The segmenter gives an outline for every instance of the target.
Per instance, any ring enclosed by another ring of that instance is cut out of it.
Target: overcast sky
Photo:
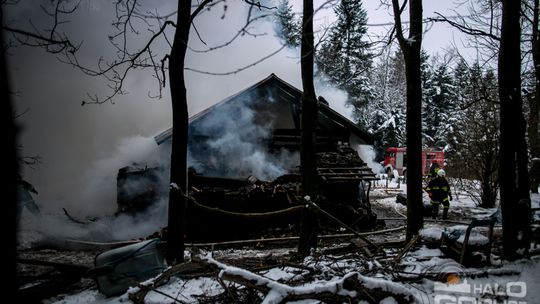
[[[79,214],[113,213],[116,207],[115,188],[117,169],[134,161],[141,161],[154,150],[152,137],[171,125],[170,104],[167,86],[162,99],[149,99],[149,92],[155,93],[156,83],[149,71],[136,72],[129,77],[125,87],[130,94],[115,99],[115,104],[80,107],[87,94],[106,94],[103,80],[85,76],[78,70],[61,63],[53,56],[36,49],[18,48],[10,50],[9,64],[11,75],[11,85],[17,94],[14,100],[18,113],[27,112],[17,120],[20,127],[19,140],[25,156],[39,155],[44,162],[33,169],[25,168],[24,175],[38,190],[37,203],[47,212],[60,212],[63,206]],[[268,60],[248,70],[229,76],[212,76],[186,71],[190,115],[194,114],[226,97],[259,81],[273,73],[301,89],[299,50],[286,49]],[[106,38],[112,31],[111,23],[114,17],[111,1],[99,0],[83,0],[77,13],[63,26],[76,41],[83,42],[78,56],[85,65],[95,65],[99,56],[111,56],[111,47]],[[273,32],[273,25],[269,22],[262,22],[252,31],[267,34],[254,39],[246,37],[219,51],[203,54],[188,53],[186,67],[215,72],[225,72],[237,69],[277,50],[280,45]],[[204,41],[210,46],[228,40],[244,22],[246,9],[237,0],[227,1],[228,8],[224,19],[219,18],[223,15],[223,7],[219,6],[204,14],[195,24]],[[29,19],[38,25],[46,22],[36,0],[21,0],[18,5],[6,9],[6,20],[11,24],[28,24]],[[423,45],[430,53],[439,52],[453,40],[459,42],[459,36],[446,25],[435,24],[425,35]],[[364,1],[370,24],[388,23],[392,20],[390,13],[375,0]],[[454,1],[430,0],[424,2],[424,16],[433,16],[434,10],[453,16]],[[335,101],[342,113],[348,111],[342,106],[347,96],[335,90],[319,88],[317,93]],[[164,12],[175,11],[171,1],[159,1],[159,11]],[[321,14],[315,18],[319,24],[331,22],[331,17]],[[195,48],[204,47],[196,36],[192,34],[190,45]],[[369,29],[373,34],[383,32],[385,27],[375,26]]]

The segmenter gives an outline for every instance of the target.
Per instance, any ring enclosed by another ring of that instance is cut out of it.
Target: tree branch
[[[275,55],[285,48],[287,46],[281,46],[279,49],[264,57],[252,63],[245,66],[229,72],[212,72],[204,71],[188,67],[186,67],[183,69],[198,73],[203,74],[221,76],[236,74],[256,65]]]
[[[440,18],[431,18],[432,21],[437,22],[445,22],[462,32],[468,35],[477,36],[483,36],[488,37],[497,41],[500,41],[500,37],[497,36],[491,33],[486,32],[480,29],[472,28],[458,23],[449,19],[441,14],[437,12],[434,13]]]

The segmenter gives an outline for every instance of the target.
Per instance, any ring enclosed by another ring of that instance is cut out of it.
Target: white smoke
[[[167,225],[167,199],[163,199],[155,204],[145,212],[133,216],[126,214],[122,214],[118,216],[105,216],[92,221],[86,218],[75,218],[75,221],[69,219],[66,215],[57,213],[35,215],[23,210],[19,224],[18,235],[18,247],[22,249],[31,248],[40,245],[54,245],[62,247],[70,246],[70,241],[88,241],[101,242],[118,241],[148,237]]]
[[[264,180],[272,180],[290,171],[290,169],[299,163],[298,154],[283,149],[272,153],[268,153],[268,142],[271,138],[271,128],[273,117],[265,117],[265,122],[255,121],[255,112],[250,108],[255,102],[272,102],[271,98],[261,101],[260,96],[254,95],[242,100],[232,100],[215,108],[205,116],[201,118],[200,122],[194,124],[194,129],[208,137],[206,144],[210,148],[203,157],[208,157],[207,161],[197,158],[198,152],[191,150],[190,156],[195,163],[205,162],[207,170],[202,172],[203,174],[236,177],[245,177],[252,175]],[[267,111],[265,114],[271,115]]]
[[[328,101],[330,107],[337,112],[352,121],[354,121],[353,116],[353,108],[348,102],[349,97],[347,92],[343,90],[337,88],[331,85],[322,78],[316,78],[315,84],[316,88],[316,93],[320,96],[324,97],[326,101]]]
[[[105,214],[112,214],[116,209],[116,180],[118,169],[136,163],[141,165],[150,167],[159,164],[160,160],[152,155],[158,155],[158,146],[152,137],[145,137],[139,135],[120,139],[112,154],[93,163],[90,170],[83,172],[83,179],[84,187],[80,195],[80,203],[75,205],[77,209],[70,210],[76,214],[81,214],[95,216],[101,216]]]
[[[156,167],[169,168],[170,156],[160,149],[152,137],[134,136],[121,139],[115,148],[113,153],[93,163],[90,170],[83,173],[80,183],[85,186],[81,188],[72,187],[69,197],[73,200],[66,204],[54,204],[55,208],[42,208],[41,214],[35,215],[23,208],[20,218],[18,238],[19,247],[28,247],[38,243],[54,243],[63,242],[68,239],[100,241],[112,241],[143,237],[150,235],[166,225],[167,215],[167,197],[165,196],[144,212],[133,216],[125,214],[113,216],[117,208],[116,196],[117,192],[117,175],[120,168],[136,163],[140,166],[149,168]],[[160,170],[160,184],[167,185],[169,177],[169,170]],[[69,219],[62,209],[63,206],[73,219]],[[141,187],[134,180],[132,187]],[[39,206],[39,198],[39,194],[36,199]]]
[[[376,173],[383,173],[384,171],[384,167],[379,163],[375,161],[376,157],[376,154],[373,148],[373,146],[369,145],[361,145],[357,144],[359,145],[353,145],[353,147],[358,153],[358,154],[362,160],[366,162],[369,167]]]
[[[325,98],[331,108],[348,119],[354,122],[353,113],[353,106],[348,103],[348,94],[344,91],[332,86],[323,78],[317,78],[316,81],[317,93]],[[376,153],[371,145],[362,145],[355,142],[351,142],[351,147],[356,150],[359,156],[375,173],[384,172],[383,166],[379,163],[375,161],[376,157]]]

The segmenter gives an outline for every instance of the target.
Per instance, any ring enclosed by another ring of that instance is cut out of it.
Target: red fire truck
[[[406,156],[407,158],[406,148],[400,147],[391,147],[386,150],[385,160],[384,158],[383,165],[386,172],[389,176],[393,177],[395,169],[399,175],[404,177],[407,169],[406,164]],[[422,175],[429,175],[431,166],[437,166],[443,169],[446,165],[444,155],[444,151],[433,149],[427,149],[422,151]]]

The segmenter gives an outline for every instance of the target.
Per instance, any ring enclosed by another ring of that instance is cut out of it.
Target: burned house
[[[301,91],[271,73],[267,78],[191,117],[189,121],[188,153],[190,194],[207,209],[188,206],[188,230],[197,231],[204,228],[196,225],[221,220],[211,211],[216,209],[243,212],[265,212],[285,209],[298,204],[297,198],[300,194],[299,155],[300,143]],[[319,114],[316,135],[316,146],[321,194],[327,204],[345,204],[344,214],[351,214],[351,207],[356,213],[368,198],[366,184],[376,176],[360,158],[354,148],[361,144],[373,144],[371,135],[349,120],[332,109],[324,98],[319,98]],[[156,136],[155,141],[164,149],[170,149],[173,130],[169,129]],[[272,219],[271,223],[291,222],[286,219],[298,215],[288,215],[282,219]],[[262,225],[263,220],[252,221],[249,227]],[[369,207],[363,206],[364,213],[370,213]]]
[[[188,143],[190,166],[206,175],[219,176],[242,177],[253,175],[261,179],[272,179],[289,172],[299,164],[301,100],[302,92],[273,74],[269,77],[197,114],[190,118]],[[338,147],[348,144],[353,147],[359,144],[373,144],[371,135],[349,120],[332,109],[323,98],[319,98],[319,113],[316,144],[318,152],[328,152],[337,151]],[[169,146],[172,136],[172,128],[155,137],[157,145]]]

